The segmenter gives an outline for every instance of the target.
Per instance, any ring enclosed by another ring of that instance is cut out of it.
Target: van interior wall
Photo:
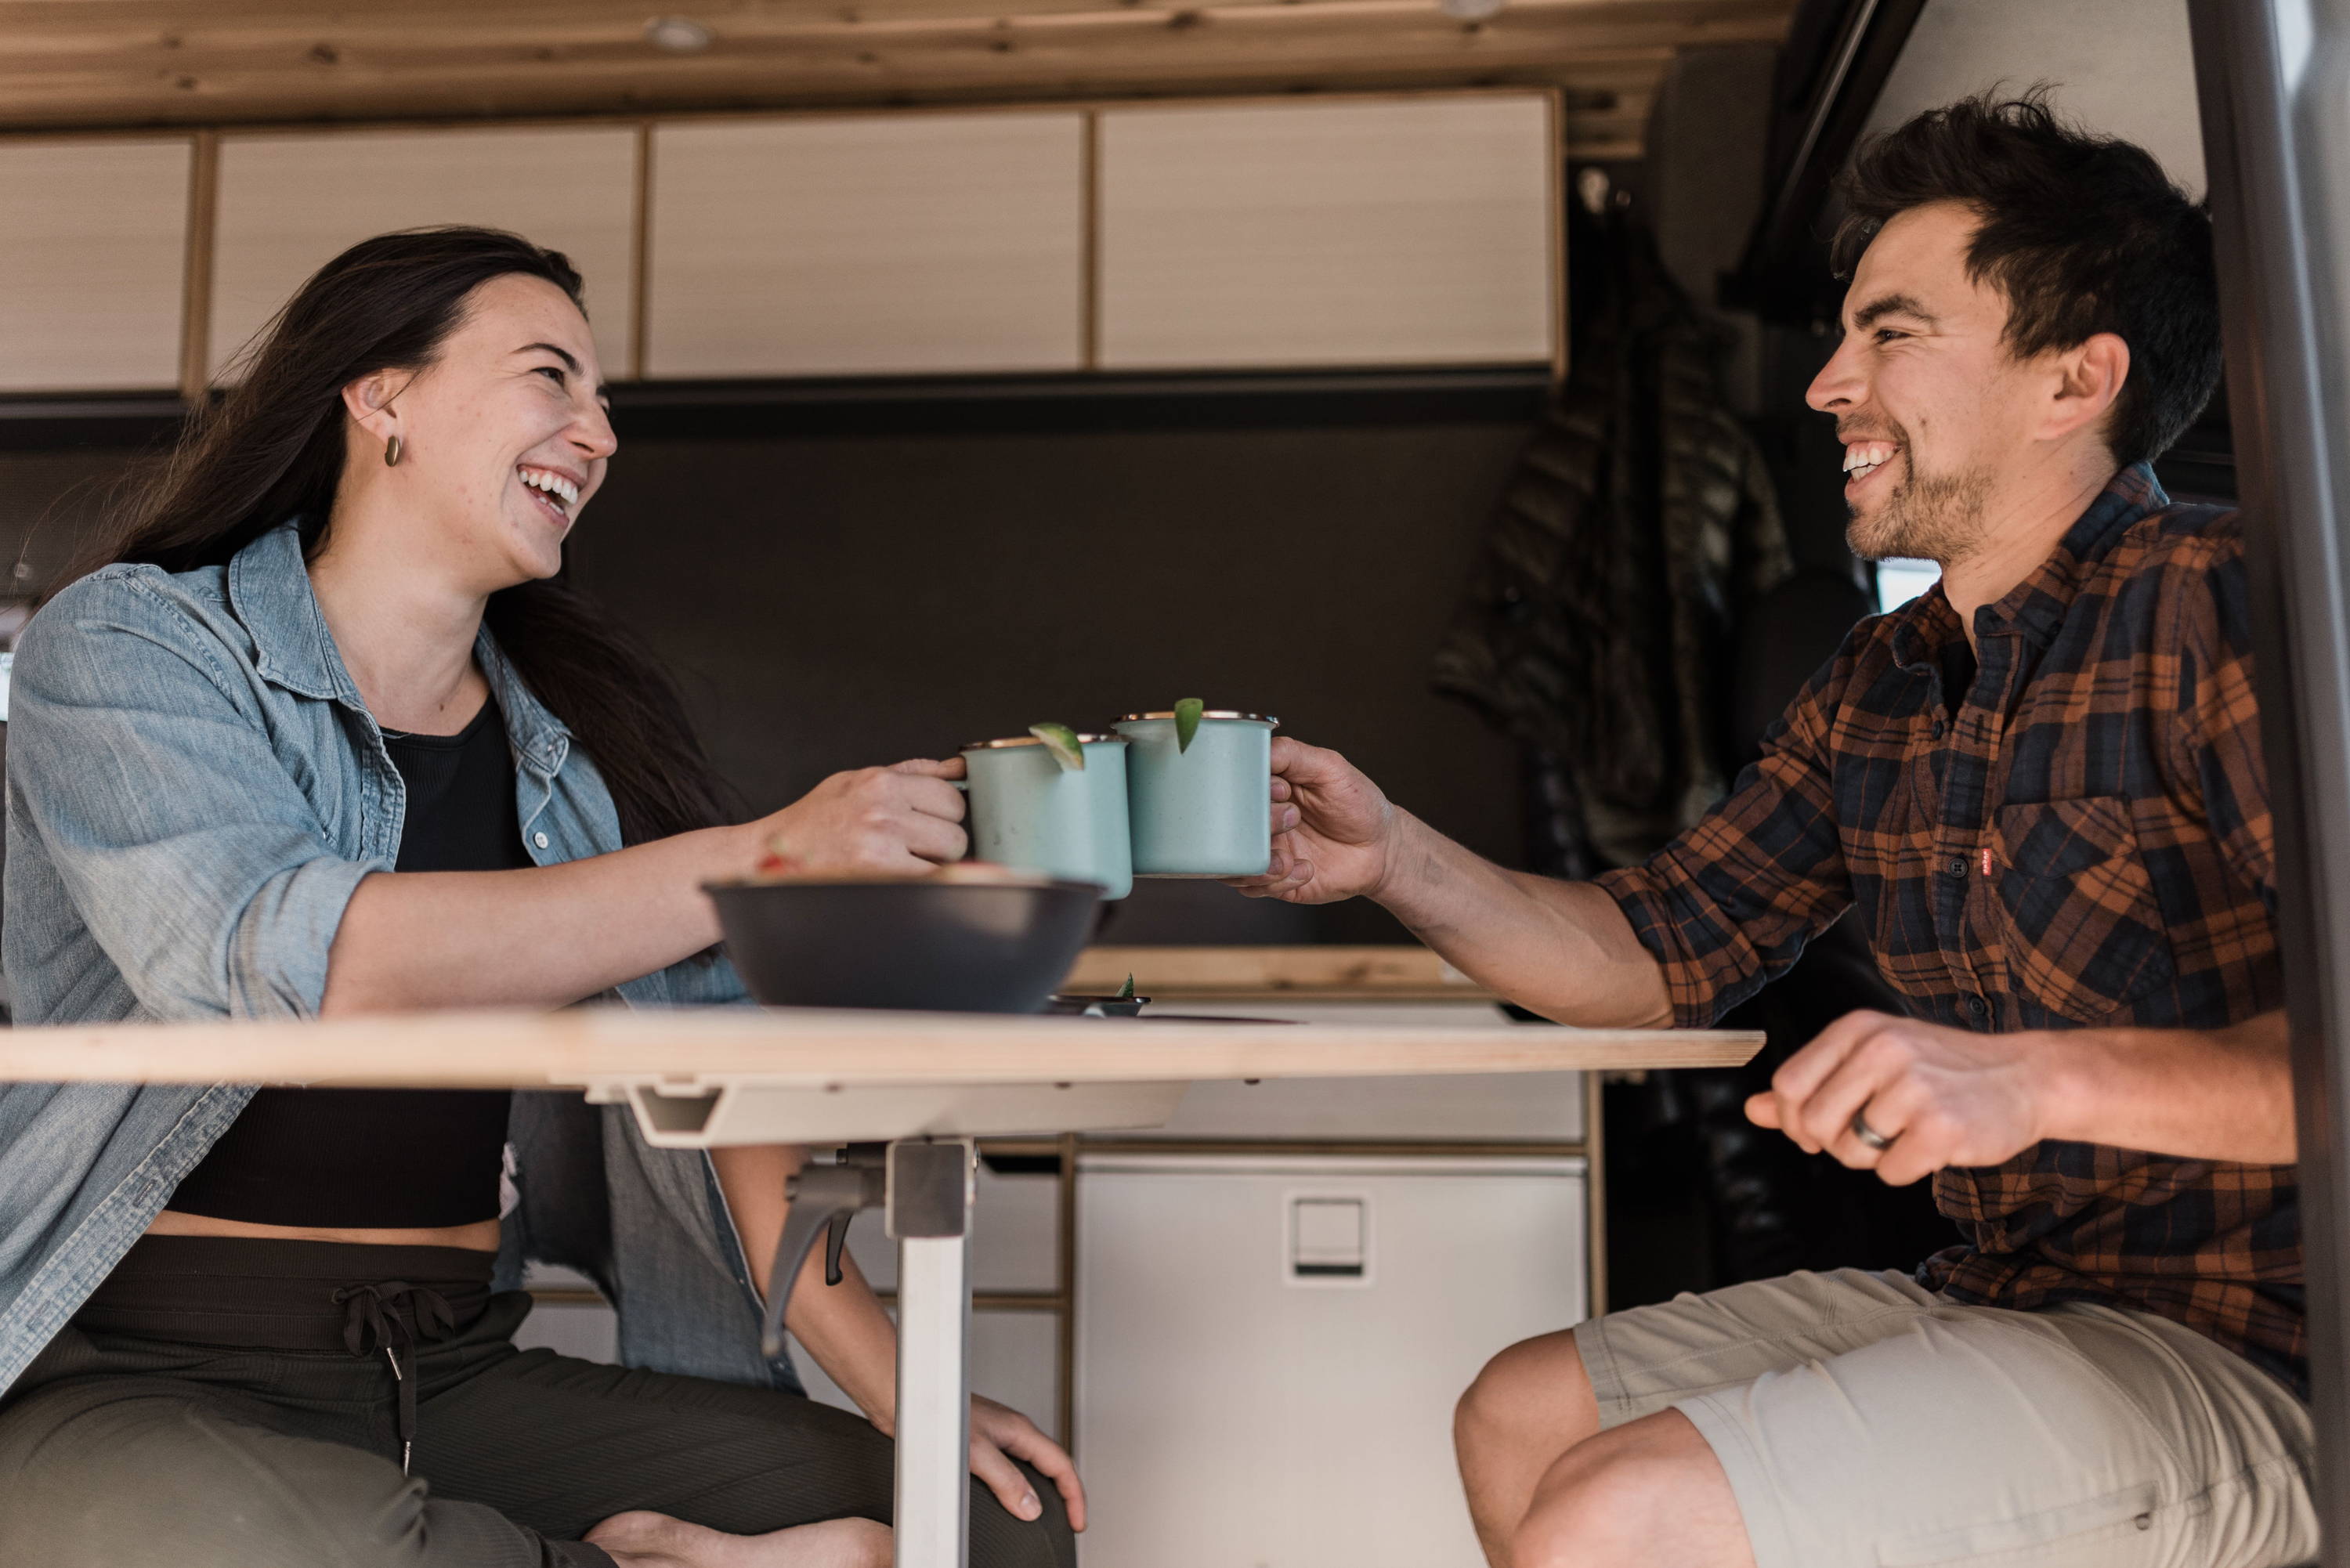
[[[1146,429],[629,440],[573,539],[575,576],[671,662],[718,766],[754,812],[781,807],[835,770],[951,751],[1046,719],[1101,729],[1121,713],[1198,695],[1214,706],[1279,714],[1288,732],[1345,752],[1412,811],[1483,853],[1515,864],[1523,841],[1514,748],[1464,707],[1430,693],[1427,670],[1528,427],[1500,421],[1221,430],[1206,413],[1194,424]],[[1406,940],[1399,925],[1367,903],[1307,909],[1243,898],[1214,884],[1146,881],[1112,916],[1103,940],[1136,943],[1355,942]],[[14,561],[34,534],[15,592],[37,591],[100,516],[130,454],[100,450],[0,452],[0,561]]]

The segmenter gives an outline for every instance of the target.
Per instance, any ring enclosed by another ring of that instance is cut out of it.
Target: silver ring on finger
[[[1863,1110],[1856,1110],[1849,1125],[1849,1130],[1863,1145],[1873,1150],[1881,1152],[1890,1147],[1895,1139],[1879,1133],[1866,1123]]]

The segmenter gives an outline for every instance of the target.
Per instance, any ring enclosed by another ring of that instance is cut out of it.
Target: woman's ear
[[[354,422],[374,438],[386,442],[399,432],[399,419],[391,405],[402,385],[396,384],[393,372],[379,371],[347,383],[340,391],[348,414]]]

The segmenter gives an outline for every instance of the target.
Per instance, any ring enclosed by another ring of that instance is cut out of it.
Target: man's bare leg
[[[613,1515],[588,1533],[587,1542],[603,1548],[623,1568],[891,1568],[892,1537],[889,1528],[863,1519],[835,1520],[785,1529],[755,1536],[731,1535],[646,1510]]]
[[[1544,1476],[1566,1452],[1599,1431],[1596,1397],[1570,1330],[1526,1340],[1500,1353],[1489,1363],[1458,1404],[1455,1418],[1456,1451],[1471,1520],[1492,1568],[1513,1568],[1512,1543]]]
[[[1573,1447],[1541,1477],[1529,1509],[1512,1541],[1511,1568],[1755,1568],[1735,1494],[1710,1446],[1683,1413],[1669,1408],[1591,1438]]]

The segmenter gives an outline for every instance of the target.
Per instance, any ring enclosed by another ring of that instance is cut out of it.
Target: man
[[[1801,1274],[1621,1313],[1503,1352],[1461,1402],[1456,1436],[1473,1521],[1495,1568],[1824,1568],[1894,1563],[2270,1565],[2314,1552],[2293,1133],[2275,940],[2272,829],[2251,693],[2241,535],[2231,514],[2169,504],[2147,467],[2206,402],[2220,366],[2208,221],[2138,149],[2067,129],[2034,97],[1929,112],[1870,146],[1847,177],[1846,338],[1808,394],[1845,441],[1853,548],[1941,563],[1937,589],[1857,628],[1790,709],[1726,802],[1645,866],[1573,885],[1498,869],[1420,825],[1335,753],[1284,741],[1276,749],[1274,867],[1247,891],[1305,903],[1367,894],[1472,977],[1565,1023],[1701,1026],[1755,991],[1849,907],[1909,1016],[1849,1015],[1789,1061],[1748,1114],[1895,1184],[1927,1177],[1967,1241],[1907,1274]]]

